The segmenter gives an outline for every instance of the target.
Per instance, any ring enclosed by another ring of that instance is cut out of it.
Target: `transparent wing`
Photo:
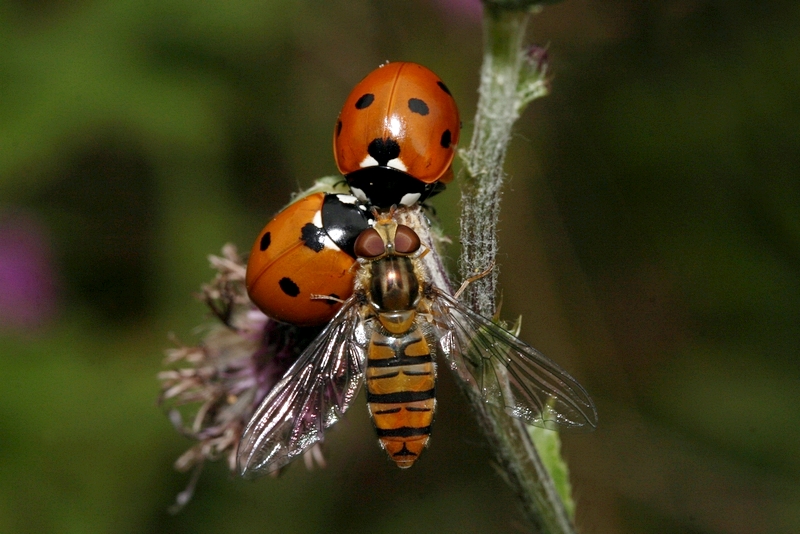
[[[562,368],[538,351],[482,316],[473,312],[451,296],[433,287],[432,311],[434,327],[439,338],[439,345],[452,370],[479,392],[484,401],[503,407],[507,413],[534,425],[551,429],[578,429],[593,430],[597,423],[597,413],[593,402],[582,386]]]
[[[359,316],[359,307],[355,297],[351,297],[327,326],[309,346],[269,393],[254,414],[244,431],[237,453],[238,466],[242,476],[253,477],[274,471],[286,465],[323,437],[324,430],[334,424],[349,407],[359,391],[363,380],[366,340]]]

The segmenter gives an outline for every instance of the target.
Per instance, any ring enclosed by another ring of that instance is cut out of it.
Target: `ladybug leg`
[[[457,299],[462,292],[472,283],[484,277],[490,273],[494,269],[495,265],[494,259],[490,264],[488,268],[482,272],[472,276],[466,279],[458,290],[452,297]]]

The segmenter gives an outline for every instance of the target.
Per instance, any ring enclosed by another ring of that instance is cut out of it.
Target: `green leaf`
[[[529,434],[549,474],[570,518],[574,518],[575,506],[572,494],[568,468],[567,464],[560,453],[561,446],[559,433],[555,431],[533,426],[528,426]]]

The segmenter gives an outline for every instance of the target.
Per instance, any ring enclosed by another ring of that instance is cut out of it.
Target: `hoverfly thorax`
[[[398,256],[388,256],[372,264],[372,273],[369,290],[370,294],[370,302],[382,325],[390,332],[397,334],[407,331],[413,323],[416,316],[416,311],[420,298],[419,284],[410,258]]]
[[[363,231],[357,239],[354,247],[356,255],[366,263],[370,273],[368,279],[369,302],[379,321],[392,334],[400,334],[409,330],[416,318],[416,310],[420,301],[420,285],[412,257],[419,251],[421,244],[418,236],[410,227],[396,223],[391,217],[378,220],[374,227]]]

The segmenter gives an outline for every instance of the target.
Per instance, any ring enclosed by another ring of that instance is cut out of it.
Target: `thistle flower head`
[[[195,468],[188,486],[178,497],[172,511],[177,511],[190,500],[202,467],[207,460],[225,459],[230,470],[236,473],[236,453],[242,432],[258,405],[319,331],[319,328],[301,328],[277,322],[267,317],[253,305],[247,294],[245,283],[246,268],[234,245],[223,246],[222,256],[209,256],[210,265],[218,272],[212,282],[203,286],[198,296],[211,310],[214,321],[205,327],[203,338],[198,345],[190,346],[176,341],[176,347],[166,351],[165,365],[169,368],[158,375],[161,385],[159,404],[166,408],[169,418],[178,432],[197,442],[175,461],[175,469],[185,472]],[[306,466],[325,465],[320,449],[316,447],[306,454]]]

